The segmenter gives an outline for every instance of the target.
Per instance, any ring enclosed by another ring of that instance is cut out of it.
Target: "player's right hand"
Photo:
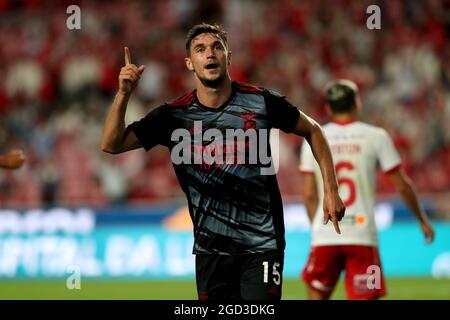
[[[131,94],[137,85],[141,75],[143,72],[145,67],[142,65],[139,67],[131,63],[131,59],[130,52],[128,47],[124,47],[125,65],[126,66],[122,67],[119,75],[119,92],[123,94]]]
[[[22,150],[12,150],[5,156],[6,160],[7,168],[10,169],[17,169],[21,167],[24,162],[25,158],[24,154]]]

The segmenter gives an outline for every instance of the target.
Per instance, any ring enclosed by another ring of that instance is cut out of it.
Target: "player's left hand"
[[[426,243],[429,244],[433,242],[434,241],[435,233],[434,229],[433,228],[429,222],[423,222],[425,223],[421,223],[421,227],[423,234],[424,234]]]
[[[341,221],[344,216],[345,212],[345,206],[338,193],[339,192],[325,192],[323,208],[324,208],[324,224],[327,224],[331,220],[335,229],[338,234],[342,234],[341,233],[338,222]]]

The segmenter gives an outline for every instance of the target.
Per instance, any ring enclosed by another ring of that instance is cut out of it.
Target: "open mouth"
[[[216,69],[219,65],[215,63],[209,63],[211,64],[207,64],[205,67],[205,69]]]

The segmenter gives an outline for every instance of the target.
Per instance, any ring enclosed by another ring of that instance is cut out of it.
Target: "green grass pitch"
[[[90,299],[94,300],[105,299],[119,299],[178,300],[197,300],[195,281],[183,281],[179,280],[167,281],[102,281],[86,280],[81,282],[81,288],[70,290],[66,288],[65,279],[50,281],[28,281],[6,280],[0,281],[0,299],[59,299]],[[388,296],[383,299],[402,300],[429,299],[438,300],[443,299],[450,300],[450,279],[437,280],[429,278],[387,278]],[[306,298],[304,285],[300,280],[285,279],[283,287],[283,300],[302,300]],[[343,288],[343,282],[341,279],[332,299],[345,299],[345,294]]]

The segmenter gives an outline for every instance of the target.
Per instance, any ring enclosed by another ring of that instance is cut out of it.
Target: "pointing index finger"
[[[131,63],[131,57],[130,52],[128,47],[124,47],[125,66],[126,65],[132,64]]]
[[[332,221],[335,229],[337,233],[337,234],[341,234],[340,228],[339,225],[339,221],[338,223],[337,219],[335,215],[332,216]]]

